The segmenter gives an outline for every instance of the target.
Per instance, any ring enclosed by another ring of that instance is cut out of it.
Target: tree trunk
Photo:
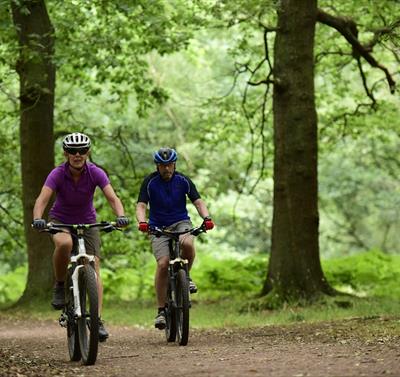
[[[273,291],[284,299],[309,299],[322,292],[331,292],[322,272],[319,256],[318,230],[319,226],[317,162],[318,151],[317,144],[317,120],[314,91],[314,56],[313,52],[317,7],[317,0],[281,0],[278,12],[278,29],[276,35],[274,51],[274,93],[273,102],[274,124],[274,190],[271,253],[266,281],[263,290],[263,295]]]
[[[20,54],[16,69],[20,78],[20,130],[21,164],[24,222],[28,256],[28,275],[26,287],[21,300],[31,300],[35,298],[43,298],[47,296],[53,283],[52,262],[52,243],[48,237],[31,229],[32,213],[35,200],[40,191],[44,181],[49,172],[54,166],[53,113],[54,109],[55,67],[52,60],[54,52],[54,31],[48,15],[44,1],[36,0],[15,2],[11,1],[13,20],[17,33],[19,42]]]

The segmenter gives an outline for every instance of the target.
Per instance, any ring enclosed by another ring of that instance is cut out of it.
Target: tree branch
[[[363,86],[366,92],[368,97],[371,99],[372,103],[372,107],[375,108],[376,104],[376,101],[372,91],[368,88],[366,77],[361,63],[360,58],[357,58],[357,63],[362,80]]]
[[[0,210],[4,211],[12,220],[13,221],[20,226],[24,225],[22,224],[24,223],[19,220],[13,217],[9,210],[0,204]]]
[[[392,35],[395,29],[400,28],[400,20],[396,20],[396,21],[389,25],[376,30],[373,33],[373,37],[371,40],[366,46],[367,49],[371,49],[383,39],[383,37],[384,37],[388,35]],[[397,38],[396,35],[395,38]]]
[[[334,28],[343,35],[346,40],[352,45],[354,57],[361,56],[373,67],[381,69],[385,73],[391,93],[394,94],[396,84],[387,68],[381,64],[371,55],[373,44],[369,43],[367,46],[362,45],[358,38],[358,33],[357,26],[354,21],[348,18],[333,16],[319,9],[318,8],[317,17],[317,21]]]

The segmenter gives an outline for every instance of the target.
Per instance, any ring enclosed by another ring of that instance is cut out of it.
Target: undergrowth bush
[[[347,257],[343,257],[338,259],[326,260],[322,262],[324,272],[328,281],[337,289],[361,296],[370,296],[383,297],[400,298],[400,255],[386,254],[378,250],[372,250],[367,252]]]
[[[339,290],[360,296],[381,297],[400,299],[400,255],[385,254],[376,250],[342,258],[322,261],[324,273],[330,284]],[[263,255],[254,255],[239,259],[217,259],[211,255],[202,253],[196,260],[191,274],[193,279],[199,287],[199,291],[193,298],[197,300],[213,300],[255,297],[261,290],[266,276],[267,266],[267,257]],[[155,299],[154,282],[155,260],[149,253],[139,261],[137,266],[130,268],[123,267],[111,268],[103,267],[101,272],[104,285],[104,293],[106,299],[126,301]],[[26,272],[26,267],[20,267],[13,272],[5,275],[0,275],[0,304],[16,301],[22,293],[25,286]]]
[[[267,258],[265,255],[254,255],[239,259],[216,259],[209,255],[203,255],[199,261],[194,266],[191,274],[193,279],[199,287],[199,299],[216,299],[237,297],[244,296],[253,296],[258,294],[261,290],[266,276]]]
[[[11,303],[16,301],[22,294],[25,287],[26,280],[27,270],[26,266],[21,266],[14,270],[13,272],[2,275],[0,275],[0,304],[7,303]]]

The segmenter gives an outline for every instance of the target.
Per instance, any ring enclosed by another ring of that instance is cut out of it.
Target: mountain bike
[[[71,255],[65,283],[65,305],[59,320],[60,326],[67,328],[67,335],[69,355],[71,361],[77,361],[82,360],[83,365],[93,365],[96,361],[98,349],[99,337],[99,309],[97,276],[95,270],[95,256],[87,254],[83,236],[86,229],[99,227],[100,231],[109,232],[122,229],[116,227],[116,222],[101,222],[92,224],[60,224],[48,223],[46,228],[41,231],[53,234],[62,232],[71,234],[74,241],[74,245]]]
[[[169,248],[169,255],[170,253],[168,272],[167,306],[165,310],[166,312],[166,324],[165,331],[167,342],[173,342],[178,341],[179,345],[185,346],[188,342],[189,334],[189,310],[191,306],[189,288],[189,281],[188,260],[181,257],[181,251],[179,239],[181,235],[189,234],[195,236],[207,231],[203,224],[201,226],[182,231],[171,231],[166,228],[150,227],[149,232],[157,237],[164,236],[170,237]]]

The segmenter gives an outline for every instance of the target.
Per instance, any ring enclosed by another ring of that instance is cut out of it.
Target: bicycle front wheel
[[[66,281],[65,288],[65,298],[66,302],[65,309],[65,313],[67,317],[67,334],[69,355],[71,361],[77,361],[81,360],[81,353],[80,349],[77,322],[75,317],[74,304],[72,285],[72,279],[71,277],[72,273],[72,269],[69,269]]]
[[[166,338],[168,342],[175,342],[176,336],[176,312],[175,303],[172,299],[171,294],[171,285],[168,290],[168,306],[166,309],[166,325],[165,332]]]
[[[82,358],[82,363],[86,365],[93,365],[95,362],[97,357],[99,337],[99,326],[98,303],[98,294],[96,276],[94,269],[91,265],[84,265],[79,272],[79,296],[82,316],[78,320],[79,341]]]
[[[188,344],[189,331],[189,287],[187,275],[185,270],[179,269],[177,276],[177,285],[176,289],[177,297],[176,320],[177,328],[177,341],[180,343],[178,344],[184,346]]]

